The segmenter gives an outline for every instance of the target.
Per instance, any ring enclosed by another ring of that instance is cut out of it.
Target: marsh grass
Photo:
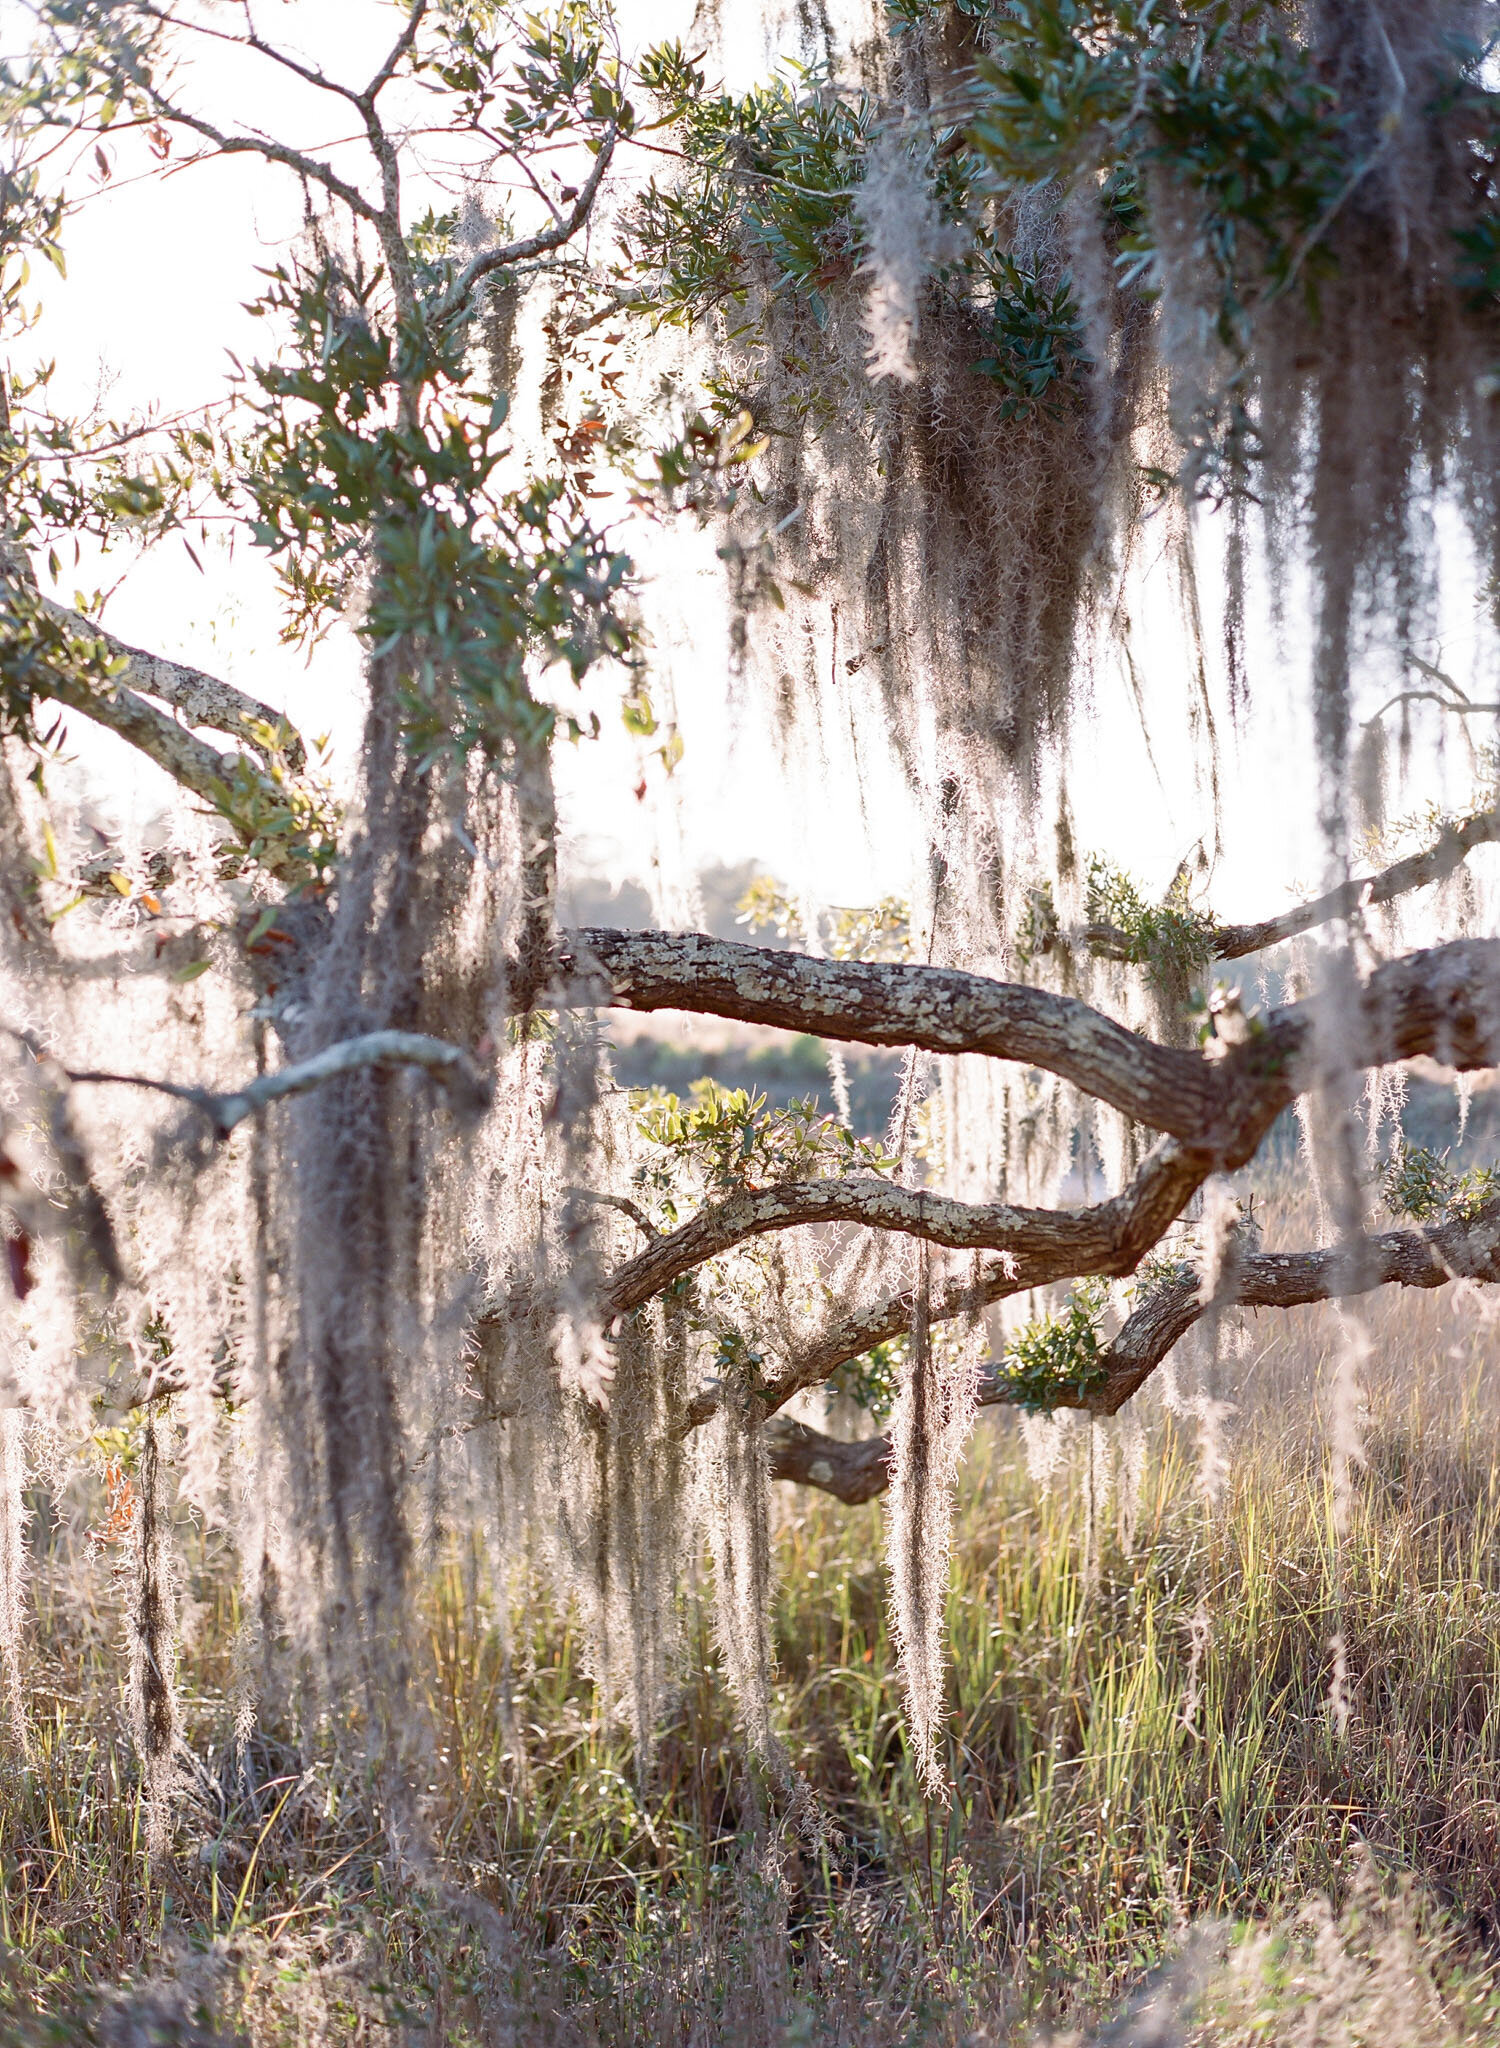
[[[653,1755],[643,1760],[596,1706],[575,1621],[525,1589],[505,1647],[456,1556],[428,1589],[424,1673],[432,1726],[423,1793],[426,1847],[392,1858],[385,1786],[339,1753],[317,1715],[264,1701],[256,1734],[236,1746],[236,1581],[217,1544],[189,1531],[182,1679],[186,1748],[171,1857],[154,1867],[122,1693],[122,1584],[108,1547],[93,1560],[60,1530],[41,1548],[27,1658],[30,1757],[10,1756],[0,1786],[0,2039],[867,2042],[993,2040],[1083,2026],[1136,1994],[1133,2040],[1166,1999],[1184,2040],[1431,2043],[1495,2038],[1487,1960],[1500,1936],[1500,1477],[1495,1470],[1493,1333],[1450,1298],[1380,1305],[1363,1469],[1340,1560],[1315,1400],[1337,1337],[1328,1311],[1306,1311],[1253,1330],[1224,1492],[1204,1502],[1194,1422],[1152,1403],[1138,1499],[1100,1483],[1111,1449],[1075,1426],[1048,1486],[1029,1478],[1015,1418],[982,1425],[960,1491],[948,1612],[950,1806],[924,1800],[902,1725],[875,1504],[853,1511],[787,1488],[776,1538],[777,1722],[833,1828],[821,1844],[777,1834],[740,1752],[700,1589],[684,1591],[690,1656]],[[1343,1738],[1328,1707],[1333,1634],[1345,1638],[1353,1711]]]

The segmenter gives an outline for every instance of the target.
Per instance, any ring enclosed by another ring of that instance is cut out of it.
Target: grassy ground
[[[759,1825],[701,1611],[688,1601],[696,1653],[649,1767],[596,1715],[569,1618],[528,1600],[508,1658],[453,1567],[433,1588],[426,1666],[434,1728],[425,1798],[430,1853],[398,1877],[385,1853],[381,1788],[340,1763],[315,1729],[296,1742],[274,1711],[237,1762],[232,1729],[234,1591],[226,1559],[196,1559],[182,1674],[193,1762],[170,1869],[151,1875],[120,1694],[120,1588],[111,1557],[58,1554],[39,1579],[28,1674],[32,1757],[0,1780],[0,2041],[135,2040],[770,2043],[995,2042],[1054,2038],[1137,2000],[1112,2040],[1418,2045],[1500,2039],[1488,1959],[1500,1937],[1500,1477],[1493,1452],[1500,1344],[1474,1310],[1443,1298],[1382,1304],[1376,1318],[1368,1451],[1348,1540],[1335,1546],[1315,1397],[1335,1325],[1326,1310],[1263,1325],[1235,1372],[1247,1391],[1218,1505],[1203,1501],[1198,1423],[1151,1406],[1139,1492],[1106,1480],[1116,1446],[1076,1427],[1046,1488],[1030,1478],[1015,1418],[983,1425],[962,1491],[951,1600],[952,1806],[924,1804],[908,1770],[884,1608],[878,1505],[855,1511],[786,1490],[776,1626],[786,1738],[840,1833],[836,1850],[774,1843]],[[1342,1736],[1329,1707],[1332,1637],[1347,1645],[1351,1714]]]

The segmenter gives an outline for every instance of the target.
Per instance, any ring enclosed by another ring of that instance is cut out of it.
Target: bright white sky
[[[625,533],[658,592],[649,605],[686,745],[675,823],[653,799],[637,803],[638,760],[611,717],[606,740],[559,763],[564,812],[582,853],[613,876],[647,877],[658,837],[680,831],[689,866],[755,857],[787,877],[802,868],[817,898],[854,903],[908,884],[909,836],[894,778],[866,818],[849,776],[834,759],[813,789],[785,789],[759,724],[731,716],[722,575],[707,536]],[[67,284],[47,284],[39,351],[58,358],[57,402],[85,402],[103,385],[114,413],[152,404],[171,414],[222,394],[232,351],[245,360],[266,349],[266,330],[243,311],[265,266],[300,228],[301,197],[295,179],[248,157],[155,178],[122,146],[113,184],[101,186],[69,226]],[[206,558],[202,576],[175,542],[133,568],[110,600],[107,622],[122,637],[212,669],[287,710],[305,731],[331,733],[337,758],[348,762],[358,730],[358,648],[348,631],[336,631],[307,661],[279,644],[273,579],[251,550]],[[1070,788],[1078,837],[1161,884],[1205,826],[1187,767],[1187,735],[1172,728],[1186,697],[1188,647],[1165,576],[1150,572],[1133,592],[1135,656],[1151,716],[1154,769],[1117,656],[1105,656],[1079,739]],[[1277,641],[1263,580],[1252,605],[1251,715],[1237,735],[1227,715],[1221,679],[1210,677],[1224,749],[1225,858],[1214,881],[1213,906],[1225,917],[1265,915],[1285,904],[1289,887],[1317,879],[1305,605],[1298,590],[1282,593],[1286,627]],[[243,53],[205,44],[188,89],[200,105],[299,141],[328,143],[347,132],[330,103]],[[260,29],[349,79],[363,81],[390,39],[394,15],[378,0],[264,0]],[[75,735],[121,822],[140,822],[158,802],[153,772],[126,749]],[[758,10],[734,5],[722,41],[725,72],[736,85],[764,72],[774,47],[796,51],[796,31],[764,30]],[[1434,653],[1465,686],[1474,681],[1479,643],[1463,573]],[[1460,744],[1419,754],[1421,792],[1463,800],[1473,784]],[[646,20],[651,41],[691,30],[687,0],[626,0],[624,25]],[[124,564],[113,559],[65,573],[63,590],[109,584]],[[1208,629],[1213,639],[1215,536],[1210,520],[1203,535]],[[23,11],[18,0],[0,0],[0,40],[13,49]],[[439,139],[418,146],[441,158]]]

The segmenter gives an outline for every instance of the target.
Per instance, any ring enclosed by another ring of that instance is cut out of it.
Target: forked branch
[[[307,751],[302,735],[279,712],[240,689],[196,667],[143,650],[121,640],[82,615],[42,597],[43,610],[65,628],[103,646],[111,661],[117,664],[113,682],[139,695],[155,698],[181,712],[188,725],[206,728],[253,744],[253,727],[266,727],[276,733],[287,763],[296,772],[306,767]],[[104,723],[110,722],[107,703],[96,715]],[[76,708],[90,710],[81,691],[76,698]]]
[[[442,328],[466,311],[478,284],[486,277],[564,246],[581,232],[588,222],[613,155],[618,133],[617,125],[612,122],[601,141],[596,159],[568,214],[551,226],[526,237],[481,252],[460,272],[431,314],[435,327]]]
[[[1216,1308],[1289,1308],[1368,1292],[1387,1284],[1430,1289],[1458,1280],[1500,1283],[1500,1203],[1497,1199],[1467,1218],[1451,1220],[1423,1231],[1392,1231],[1350,1245],[1305,1252],[1242,1255],[1223,1274],[1212,1304]],[[1055,1405],[1105,1417],[1119,1412],[1211,1305],[1197,1272],[1186,1271],[1148,1292],[1100,1355],[1097,1370],[1080,1392],[1061,1391]],[[853,1506],[876,1497],[889,1485],[889,1437],[842,1440],[786,1417],[773,1416],[766,1425],[766,1442],[772,1476],[816,1487]],[[977,1389],[979,1406],[1016,1405],[1024,1396],[999,1363],[988,1368]]]

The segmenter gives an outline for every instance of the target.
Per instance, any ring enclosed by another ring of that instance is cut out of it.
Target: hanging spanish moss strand
[[[914,1760],[922,1786],[929,1797],[947,1801],[950,1789],[939,1751],[943,1725],[945,1626],[953,1503],[959,1465],[973,1415],[973,1360],[966,1353],[948,1371],[935,1359],[929,1323],[930,1250],[923,1240],[918,1247],[910,1351],[892,1421],[891,1481],[886,1508],[890,1611]]]
[[[282,1125],[291,1197],[276,1236],[287,1266],[290,1326],[274,1354],[271,1384],[274,1436],[285,1445],[304,1644],[316,1652],[327,1683],[358,1682],[375,1750],[415,1739],[420,1720],[408,1697],[414,1500],[407,1482],[421,1442],[441,1419],[431,1408],[460,1383],[466,1305],[477,1293],[467,1262],[462,1177],[475,1129],[418,1072],[364,1069],[286,1106]],[[333,925],[308,1002],[281,1027],[293,1058],[373,1028],[435,1031],[470,1046],[497,1024],[495,901],[506,867],[486,820],[506,817],[493,777],[481,767],[445,776],[412,758],[400,728],[400,651],[371,662],[361,828],[345,860]]]
[[[25,1410],[0,1407],[0,1684],[4,1691],[9,1737],[17,1751],[25,1755],[29,1748],[22,1668],[27,1569]]]
[[[809,1789],[794,1768],[774,1724],[772,1710],[773,1651],[770,1626],[773,1589],[768,1466],[763,1434],[764,1404],[743,1370],[737,1372],[715,1428],[716,1452],[712,1474],[713,1508],[708,1529],[715,1576],[716,1638],[749,1750],[761,1765],[786,1818],[805,1829],[817,1830]]]
[[[147,1415],[137,1473],[128,1619],[129,1641],[129,1694],[132,1725],[141,1767],[148,1853],[154,1865],[164,1860],[169,1847],[173,1800],[178,1784],[177,1748],[179,1731],[176,1686],[176,1591],[166,1473],[163,1469],[155,1417]]]

